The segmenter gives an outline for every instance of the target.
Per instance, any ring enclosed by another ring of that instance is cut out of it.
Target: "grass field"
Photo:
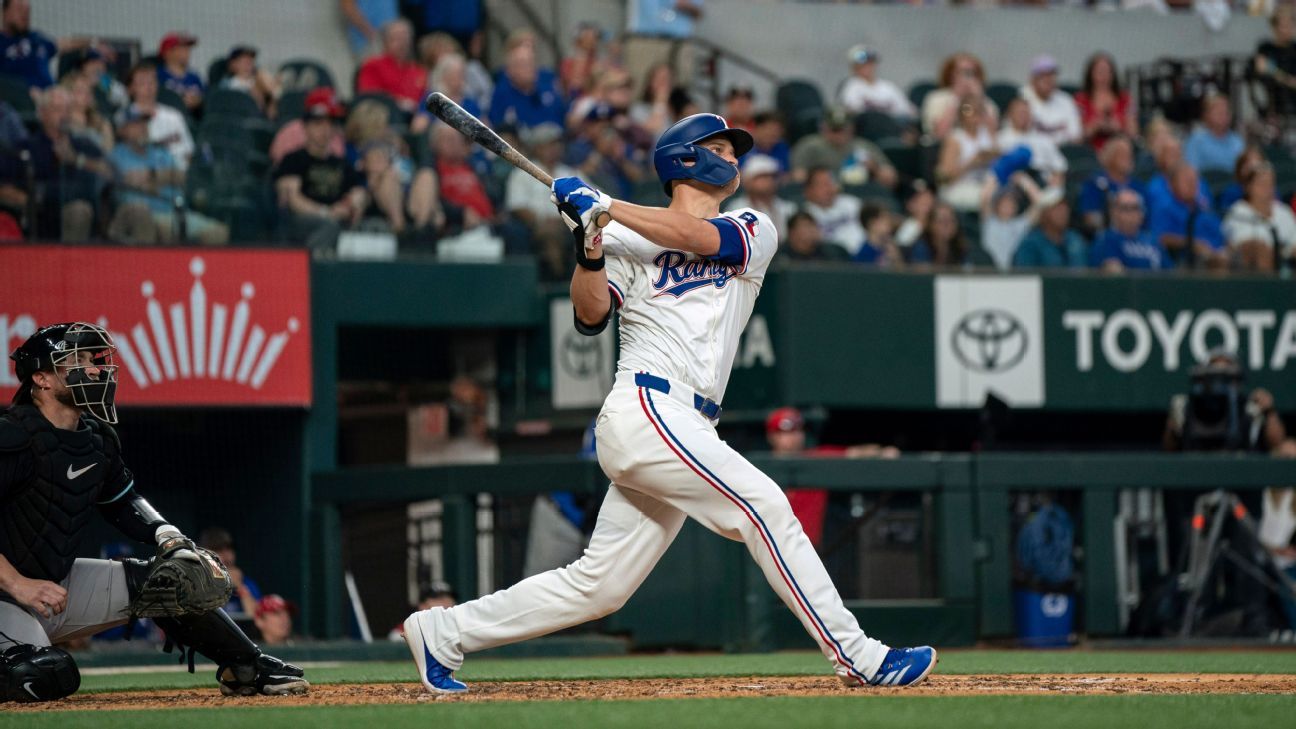
[[[159,726],[189,729],[287,726],[389,729],[451,727],[559,728],[644,726],[662,729],[689,727],[1088,727],[1117,728],[1283,726],[1296,725],[1296,695],[1248,694],[1245,679],[1228,693],[1133,695],[966,695],[906,694],[901,690],[834,691],[832,695],[632,700],[509,701],[472,703],[449,700],[399,704],[276,706],[273,698],[215,703],[216,708],[37,712],[0,712],[0,726],[114,729]],[[1143,674],[1260,674],[1271,677],[1296,676],[1296,650],[1260,652],[1063,651],[1054,652],[944,651],[937,675],[1035,674],[1088,674],[1112,676]],[[821,655],[810,652],[751,655],[658,655],[574,659],[470,660],[459,676],[467,681],[556,681],[767,676],[824,676],[827,688],[834,684]],[[214,692],[210,669],[194,675],[174,672],[91,675],[83,678],[82,694],[165,689]],[[309,676],[315,684],[413,684],[412,663],[360,663],[311,668]]]

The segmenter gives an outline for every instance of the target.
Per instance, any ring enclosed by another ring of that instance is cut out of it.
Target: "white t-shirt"
[[[1041,100],[1028,83],[1021,88],[1020,94],[1028,103],[1032,116],[1034,130],[1051,139],[1058,146],[1082,142],[1083,131],[1079,111],[1072,97],[1064,91],[1054,90],[1047,101]]]
[[[1068,163],[1055,142],[1050,138],[1033,130],[1022,133],[1010,126],[1006,126],[996,135],[999,151],[1006,153],[1018,146],[1027,146],[1031,152],[1031,168],[1048,173],[1060,172],[1065,173],[1068,168]]]
[[[1231,247],[1250,240],[1257,240],[1273,244],[1275,235],[1283,250],[1285,255],[1290,255],[1296,246],[1296,217],[1290,209],[1279,201],[1272,203],[1270,219],[1265,219],[1245,200],[1238,200],[1228,211],[1223,222],[1225,238]]]
[[[528,210],[539,219],[556,213],[556,208],[551,199],[551,190],[520,169],[515,168],[509,174],[506,181],[504,204],[505,210]],[[576,171],[562,164],[558,164],[552,172],[553,178],[572,177],[579,175]]]
[[[155,107],[153,115],[149,122],[148,129],[150,142],[164,146],[174,159],[181,171],[187,170],[194,150],[194,143],[182,114],[174,109],[160,104]]]
[[[824,239],[841,245],[853,256],[862,246],[865,240],[866,234],[859,219],[862,204],[856,197],[840,193],[829,207],[824,208],[808,201],[802,206],[815,220],[819,226]]]
[[[852,113],[860,113],[866,111],[878,111],[897,118],[914,118],[917,114],[917,110],[897,85],[890,81],[881,79],[871,83],[858,76],[852,76],[845,81],[840,93],[840,104]]]
[[[620,353],[617,371],[644,372],[684,383],[703,396],[722,403],[742,331],[746,326],[769,264],[778,247],[778,237],[768,217],[758,211],[739,208],[712,219],[722,237],[721,250],[711,259],[659,246],[614,220],[602,233],[610,293],[619,311]]]

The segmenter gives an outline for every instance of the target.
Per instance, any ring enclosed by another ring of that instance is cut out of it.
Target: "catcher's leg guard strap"
[[[189,669],[193,671],[193,652],[197,652],[220,666],[239,664],[253,664],[260,653],[259,649],[221,608],[206,613],[174,617],[155,617],[155,622],[167,634],[168,644],[179,645],[183,653],[188,651]]]
[[[71,655],[59,648],[21,644],[5,651],[0,656],[0,701],[37,702],[57,700],[75,693],[81,684],[79,671]]]

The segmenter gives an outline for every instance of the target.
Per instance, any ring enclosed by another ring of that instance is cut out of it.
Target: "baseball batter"
[[[577,330],[592,335],[604,330],[614,310],[620,314],[621,354],[614,385],[596,421],[597,458],[611,482],[587,550],[576,563],[529,578],[505,590],[457,606],[416,612],[405,621],[406,637],[426,689],[436,692],[465,691],[467,686],[452,676],[469,653],[535,637],[607,615],[621,607],[651,571],[689,516],[725,537],[744,542],[778,595],[797,616],[846,685],[910,685],[925,678],[938,660],[931,647],[893,649],[865,634],[845,606],[779,486],[718,438],[715,427],[737,346],[778,243],[774,224],[762,213],[747,208],[720,214],[720,204],[739,188],[737,159],[753,147],[752,136],[713,114],[697,114],[677,122],[658,139],[653,163],[671,201],[665,210],[616,201],[577,178],[556,179],[552,189],[562,217],[573,230],[578,263],[570,283]],[[600,232],[594,221],[609,212],[613,222]]]

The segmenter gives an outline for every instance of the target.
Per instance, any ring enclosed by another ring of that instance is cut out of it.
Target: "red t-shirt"
[[[1086,92],[1082,91],[1076,93],[1074,99],[1080,113],[1082,126],[1087,126],[1101,118],[1099,112]],[[1123,128],[1125,119],[1129,116],[1131,101],[1128,91],[1123,91],[1118,95],[1115,105],[1110,111],[1110,121]],[[1095,150],[1100,150],[1110,136],[1106,134],[1097,134],[1090,140]]]
[[[356,83],[357,93],[367,93],[378,92],[387,94],[399,100],[404,100],[416,105],[422,102],[428,73],[422,66],[412,60],[403,64],[390,56],[382,55],[370,59],[362,65]]]
[[[480,180],[469,165],[465,163],[438,162],[436,166],[437,174],[440,180],[440,194],[443,199],[459,207],[470,208],[483,218],[488,219],[493,216],[493,207]]]

